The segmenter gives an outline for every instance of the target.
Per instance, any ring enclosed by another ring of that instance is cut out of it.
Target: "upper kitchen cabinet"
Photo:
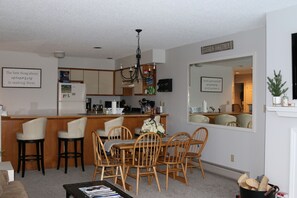
[[[110,70],[101,70],[91,69],[71,68],[59,68],[58,71],[59,81],[62,82],[72,82],[85,83],[86,85],[86,91],[87,95],[114,95],[114,71]]]
[[[123,95],[123,91],[122,82],[121,72],[120,70],[116,70],[114,73],[114,94],[117,95]]]
[[[81,69],[77,69],[71,68],[72,69],[64,68],[59,68],[58,70],[59,74],[58,72],[58,77],[60,82],[83,82],[83,71],[85,70]]]
[[[90,70],[84,70],[84,82],[86,85],[87,91],[87,95],[113,95],[113,91],[114,85],[113,86],[114,81],[113,78],[114,76],[113,71]]]
[[[138,82],[135,82],[134,90],[134,94],[137,95],[152,95],[156,94],[156,67],[155,69],[153,65],[146,64],[148,65],[142,65],[143,76],[144,78]]]
[[[112,71],[99,71],[99,88],[98,93],[101,95],[113,95],[114,81],[114,72]]]
[[[83,77],[84,75],[84,82],[86,85],[86,94],[89,95],[97,95],[99,92],[99,78],[98,71],[96,70],[84,70]]]
[[[146,64],[148,65],[142,65],[143,76],[144,78],[139,80],[138,82],[134,80],[134,86],[130,86],[131,84],[128,80],[123,82],[121,75],[121,71],[119,70],[118,69],[115,73],[115,94],[118,95],[127,95],[131,93],[131,95],[142,95],[154,95],[156,92],[156,70],[153,65]],[[129,72],[129,68],[125,68],[124,70],[123,68],[123,75],[127,77],[130,75]],[[123,92],[123,87],[125,88],[125,92]],[[131,92],[127,90],[134,90]]]
[[[71,69],[70,72],[70,76],[71,82],[83,82],[84,78],[84,71],[81,69]]]

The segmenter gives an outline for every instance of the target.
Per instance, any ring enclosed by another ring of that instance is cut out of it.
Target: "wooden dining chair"
[[[116,183],[119,176],[121,177],[123,184],[124,182],[124,176],[121,165],[121,162],[112,156],[109,157],[106,153],[104,146],[100,137],[96,132],[92,132],[92,136],[94,153],[94,165],[95,167],[93,175],[93,181],[97,180],[96,179],[97,174],[100,174],[100,180],[102,180],[106,178],[114,178],[114,183]],[[124,190],[126,191],[125,185],[123,185]],[[120,170],[120,174],[118,174],[118,169]]]
[[[131,132],[127,127],[123,126],[114,126],[116,127],[112,127],[109,131],[108,136],[108,140],[115,139],[122,139],[120,140],[132,139],[132,134]]]
[[[188,184],[186,172],[186,169],[183,162],[186,154],[189,148],[190,139],[191,139],[190,135],[186,132],[179,132],[175,134],[168,140],[168,141],[165,146],[164,152],[165,154],[164,156],[158,159],[158,172],[160,172],[166,174],[166,190],[168,190],[168,180],[169,174],[173,174],[172,175],[175,180],[176,175],[180,172],[182,172],[184,176],[185,183]],[[162,169],[161,169],[159,165],[166,165],[166,170]]]
[[[208,132],[207,128],[203,127],[199,127],[201,128],[196,129],[194,133],[193,133],[191,137],[191,141],[195,141],[196,140],[201,142],[201,144],[191,144],[187,153],[185,157],[185,163],[186,169],[189,168],[190,168],[191,173],[193,167],[197,167],[200,168],[202,175],[203,179],[205,176],[202,164],[201,159],[202,152],[205,146],[208,139]],[[198,165],[197,163],[193,163],[193,159],[195,159],[196,157],[198,161]]]
[[[129,172],[130,168],[136,168],[136,195],[138,195],[139,189],[139,181],[141,176],[147,176],[149,184],[151,184],[151,176],[154,176],[158,187],[159,192],[161,192],[160,186],[156,169],[157,162],[158,156],[160,152],[161,147],[161,143],[162,141],[159,135],[153,132],[149,132],[139,136],[135,142],[133,148],[133,160],[126,164],[127,168],[126,170],[125,177],[126,178]]]
[[[111,128],[108,134],[108,140],[117,140],[115,139],[123,140],[132,139],[132,137],[133,137],[131,132],[127,127],[123,126],[116,126]],[[121,159],[120,154],[120,150],[116,149],[117,148],[112,148],[111,151],[112,155],[118,159],[120,160]],[[132,158],[131,151],[127,151],[126,156],[126,160],[131,160]]]

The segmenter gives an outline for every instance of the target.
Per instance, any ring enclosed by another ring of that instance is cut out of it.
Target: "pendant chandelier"
[[[141,29],[136,29],[135,31],[137,32],[138,44],[136,51],[136,63],[134,67],[130,67],[128,76],[125,76],[123,73],[123,68],[121,65],[121,74],[123,82],[130,82],[132,85],[136,80],[138,83],[140,79],[141,81],[144,77],[141,67],[140,62],[141,57],[140,42],[139,44],[140,38],[140,32],[143,30]]]

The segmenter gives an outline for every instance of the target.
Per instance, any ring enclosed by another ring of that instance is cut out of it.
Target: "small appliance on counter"
[[[112,106],[112,101],[105,101],[104,107],[107,108],[111,108]]]
[[[86,98],[86,109],[87,111],[91,111],[93,109],[91,107],[92,103],[92,99],[90,98]]]
[[[98,112],[102,112],[103,110],[103,105],[98,104],[94,104],[93,107],[93,111]]]
[[[155,101],[151,101],[144,98],[141,100],[139,100],[139,102],[141,109],[141,113],[150,113],[151,111],[155,106]]]
[[[125,113],[130,112],[131,112],[131,106],[127,105],[125,100],[123,98],[120,102],[120,108],[124,108],[123,112]]]

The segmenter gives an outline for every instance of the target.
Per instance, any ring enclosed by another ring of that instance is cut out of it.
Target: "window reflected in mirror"
[[[251,56],[200,63],[194,63],[189,65],[189,97],[188,101],[189,113],[189,122],[214,124],[235,127],[252,128],[252,115],[253,93],[253,57]]]

